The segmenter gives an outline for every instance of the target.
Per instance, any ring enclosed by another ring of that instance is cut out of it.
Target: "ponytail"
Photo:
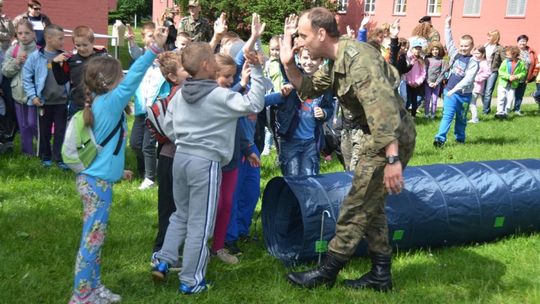
[[[83,117],[84,125],[88,127],[93,127],[94,119],[94,117],[92,111],[92,107],[93,97],[91,92],[87,89],[86,92],[86,99],[84,105],[83,113]]]

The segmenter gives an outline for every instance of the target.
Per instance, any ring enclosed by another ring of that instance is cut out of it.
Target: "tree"
[[[118,0],[117,10],[109,13],[109,22],[119,19],[125,22],[129,23],[133,22],[133,18],[135,14],[142,18],[149,18],[152,13],[152,0]]]
[[[237,32],[242,38],[247,39],[250,34],[250,25],[252,13],[257,12],[261,17],[261,21],[266,23],[266,28],[263,41],[268,41],[272,35],[281,34],[283,29],[283,22],[288,15],[293,13],[297,14],[304,10],[317,6],[323,6],[335,11],[336,7],[332,0],[322,0],[318,1],[302,0],[251,0],[247,1],[229,0],[200,0],[201,8],[201,14],[211,22],[218,18],[221,12],[225,12],[227,16],[229,30]],[[178,4],[186,16],[188,11],[187,5],[189,0],[178,0]]]

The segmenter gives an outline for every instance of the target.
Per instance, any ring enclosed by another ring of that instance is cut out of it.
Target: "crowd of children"
[[[187,32],[178,32],[174,43],[167,42],[168,30],[153,23],[144,23],[141,30],[144,49],[136,45],[132,30],[128,30],[129,52],[133,61],[128,73],[124,76],[119,62],[108,55],[105,49],[94,47],[94,32],[88,26],[78,26],[73,31],[74,53],[63,51],[64,32],[60,26],[51,23],[43,29],[44,46],[36,46],[36,34],[30,21],[23,19],[15,24],[16,41],[3,53],[2,74],[11,80],[11,95],[14,100],[22,152],[29,157],[38,155],[44,167],[56,166],[67,169],[60,155],[67,122],[77,111],[83,111],[85,125],[92,128],[97,141],[112,136],[117,139],[105,145],[91,165],[75,177],[77,188],[83,202],[83,232],[76,260],[74,288],[70,303],[118,303],[122,298],[103,286],[100,279],[100,255],[112,200],[112,185],[123,176],[127,127],[124,113],[130,114],[128,102],[134,97],[134,118],[130,136],[130,146],[136,156],[138,173],[143,180],[138,189],[144,190],[158,185],[158,229],[151,256],[151,271],[154,279],[163,280],[171,269],[180,269],[180,291],[185,294],[199,293],[207,288],[206,268],[212,254],[227,264],[240,263],[238,240],[248,238],[253,214],[260,195],[261,156],[269,153],[268,141],[264,151],[257,137],[274,138],[282,174],[288,176],[319,174],[320,155],[325,143],[325,127],[332,129],[333,123],[342,120],[342,143],[351,152],[345,161],[347,169],[354,170],[357,147],[364,130],[338,105],[329,91],[314,99],[301,99],[288,81],[279,59],[281,37],[275,36],[269,40],[269,60],[261,52],[260,39],[265,27],[257,14],[253,14],[250,39],[245,42],[227,28],[223,13],[214,24],[214,36],[210,43],[194,42]],[[475,48],[472,36],[462,35],[458,48],[454,44],[451,29],[451,17],[446,18],[444,47],[424,18],[411,39],[399,38],[399,20],[367,34],[368,17],[363,20],[358,39],[373,44],[398,71],[402,78],[401,93],[413,116],[417,115],[420,100],[424,100],[424,114],[429,120],[436,117],[440,96],[443,100],[442,120],[433,144],[439,148],[445,144],[451,123],[455,119],[456,142],[465,143],[467,122],[479,123],[476,101],[490,92],[498,78],[496,118],[505,119],[512,109],[521,116],[519,97],[527,81],[535,80],[540,87],[536,54],[525,45],[529,37],[519,36],[519,46],[503,48],[498,45],[499,32],[490,32],[490,43]],[[310,76],[326,64],[322,58],[314,58],[306,47],[297,51],[297,64],[305,75]],[[157,102],[165,107],[163,131],[152,127],[147,114]],[[473,118],[467,120],[469,106]],[[197,1],[190,1],[190,6],[199,5]],[[350,27],[348,35],[355,36]]]

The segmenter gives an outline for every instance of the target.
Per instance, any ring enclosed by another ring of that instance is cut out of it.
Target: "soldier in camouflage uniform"
[[[200,12],[201,8],[198,0],[189,0],[189,9],[190,15],[185,17],[180,20],[178,28],[178,32],[185,32],[189,34],[193,41],[200,42],[209,42],[212,36],[212,28],[209,23],[207,19],[200,17]]]
[[[391,268],[391,248],[389,244],[387,223],[384,211],[385,198],[388,193],[399,193],[404,185],[402,171],[412,156],[415,144],[416,133],[413,119],[403,107],[397,88],[400,78],[398,72],[382,58],[377,50],[368,44],[340,36],[333,13],[324,8],[314,8],[303,13],[298,20],[298,37],[297,46],[306,47],[314,57],[328,58],[329,62],[311,77],[302,76],[294,64],[292,41],[292,34],[295,30],[297,16],[291,16],[286,20],[285,31],[280,56],[290,81],[297,89],[298,93],[302,99],[321,95],[325,89],[332,89],[340,104],[352,114],[363,133],[359,146],[359,157],[351,189],[342,204],[336,226],[336,234],[329,244],[329,250],[324,262],[319,267],[309,271],[289,273],[287,277],[291,283],[305,287],[324,285],[332,286],[335,282],[338,273],[354,253],[362,238],[366,238],[372,262],[372,270],[358,279],[345,281],[346,286],[354,288],[369,288],[382,291],[392,289]]]

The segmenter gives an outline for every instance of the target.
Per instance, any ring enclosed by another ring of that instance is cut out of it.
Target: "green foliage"
[[[109,13],[109,23],[113,23],[117,19],[121,20],[125,23],[133,23],[133,19],[135,14],[137,14],[140,21],[143,18],[147,18],[152,15],[152,10],[153,0],[118,0],[117,10],[113,11]]]
[[[201,13],[212,22],[218,17],[221,12],[227,12],[229,30],[236,32],[243,38],[247,39],[250,34],[251,13],[258,13],[261,17],[261,21],[266,23],[265,33],[263,36],[263,41],[268,41],[271,36],[281,34],[283,30],[283,22],[288,15],[293,13],[297,14],[304,10],[317,6],[323,6],[335,11],[336,6],[333,1],[325,0],[320,1],[298,0],[257,0],[247,1],[225,0],[216,1],[214,0],[200,0],[202,9]],[[181,1],[180,5],[186,2],[186,13],[187,11],[187,1]]]

